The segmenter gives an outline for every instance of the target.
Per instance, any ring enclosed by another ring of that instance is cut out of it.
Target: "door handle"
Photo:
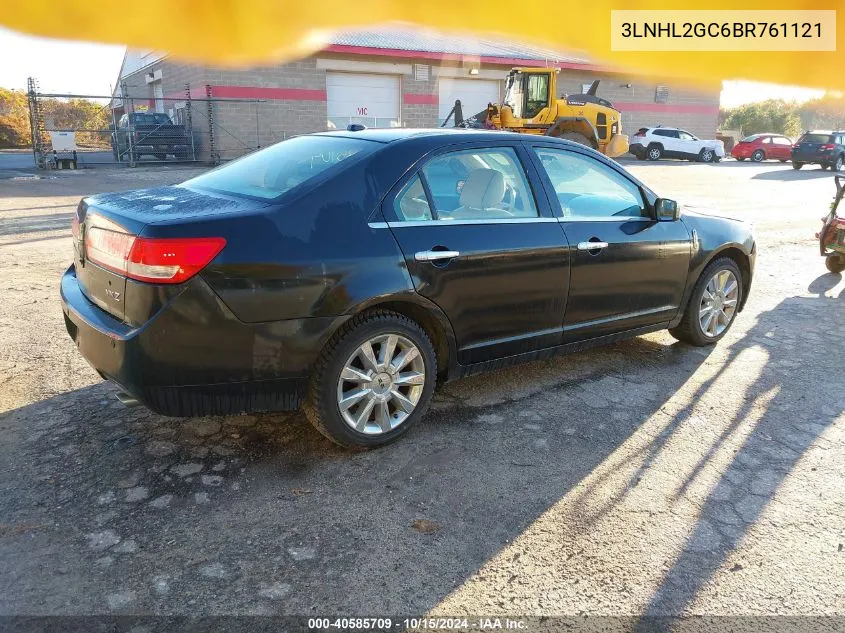
[[[606,242],[594,241],[586,241],[578,243],[577,248],[578,250],[585,251],[600,250],[608,247],[610,245]]]
[[[431,250],[429,251],[421,251],[414,254],[415,261],[428,262],[453,259],[459,257],[460,253],[458,251],[442,250]]]

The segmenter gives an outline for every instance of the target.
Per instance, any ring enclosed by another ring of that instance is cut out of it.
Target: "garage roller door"
[[[400,107],[399,98],[400,88],[399,77],[395,75],[363,74],[352,73],[326,73],[328,128],[344,129],[351,123],[361,123],[369,127],[394,127],[399,125],[400,117]]]
[[[488,103],[497,103],[500,98],[500,82],[496,80],[441,78],[439,82],[439,100],[438,123],[442,123],[453,107],[456,99],[461,99],[463,113],[465,117],[471,116],[485,109]]]

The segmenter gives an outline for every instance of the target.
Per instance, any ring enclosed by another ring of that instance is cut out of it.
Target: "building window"
[[[429,81],[429,72],[430,68],[428,65],[420,64],[414,64],[414,77],[415,81]]]
[[[668,86],[664,85],[657,85],[655,92],[655,103],[668,103],[670,96],[670,90]]]

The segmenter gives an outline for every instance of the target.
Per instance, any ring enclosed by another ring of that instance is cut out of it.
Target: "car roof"
[[[357,131],[342,130],[316,133],[325,136],[337,136],[351,138],[357,138],[384,143],[388,143],[415,138],[437,137],[436,138],[452,137],[456,140],[488,140],[495,135],[519,140],[526,135],[508,131],[455,128],[367,128]]]

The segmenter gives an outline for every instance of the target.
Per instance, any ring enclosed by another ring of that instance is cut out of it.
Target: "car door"
[[[672,158],[677,157],[678,147],[677,133],[673,130],[661,129],[654,129],[653,134],[656,138],[655,140],[663,145],[663,155],[668,158]]]
[[[677,130],[678,140],[678,147],[679,157],[684,158],[689,158],[696,157],[704,146],[704,142],[700,141],[697,137],[683,130]]]
[[[571,266],[568,301],[564,321],[564,342],[571,342],[631,329],[667,323],[678,313],[689,270],[691,237],[683,221],[655,221],[651,201],[645,198],[643,188],[620,168],[579,151],[544,145],[534,145],[532,152],[554,210],[558,215],[569,244]]]
[[[523,162],[527,155],[518,143],[454,147],[436,154],[410,172],[384,201],[383,214],[400,247],[417,292],[434,302],[448,316],[457,340],[459,363],[469,364],[558,345],[562,338],[562,324],[569,279],[569,249],[563,232],[553,216],[542,190],[536,196],[537,175],[529,158],[527,171]]]

